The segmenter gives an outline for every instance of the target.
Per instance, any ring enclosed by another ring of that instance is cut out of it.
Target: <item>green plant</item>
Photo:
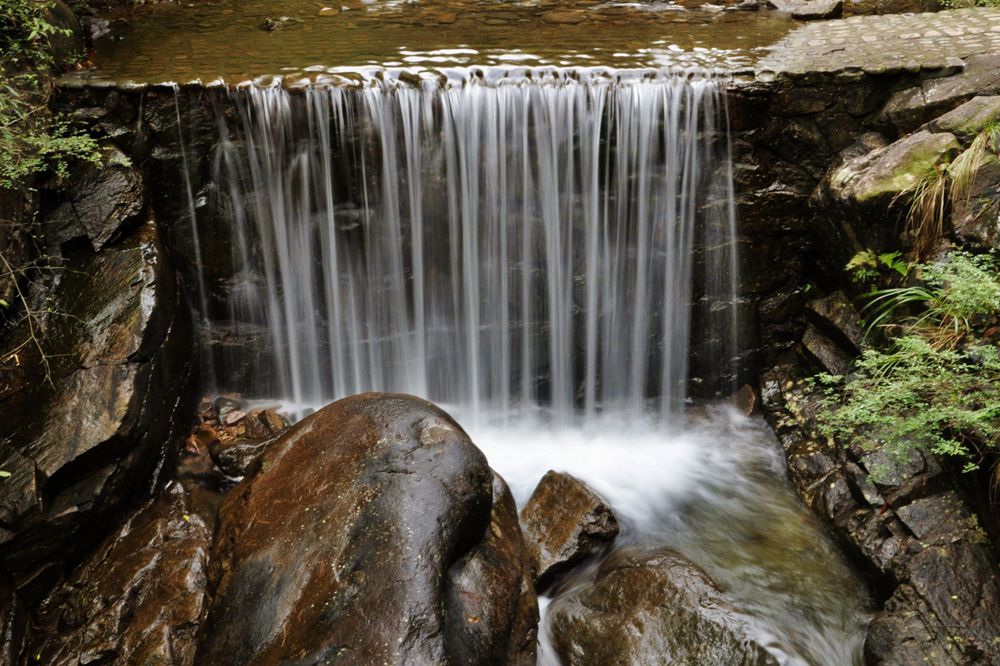
[[[0,188],[10,189],[22,186],[25,177],[52,170],[57,177],[65,177],[73,160],[81,159],[96,162],[99,158],[97,142],[90,136],[73,128],[65,119],[53,117],[48,108],[52,87],[51,72],[66,63],[56,62],[51,49],[51,39],[70,33],[53,25],[49,20],[49,3],[37,0],[0,0],[0,53],[4,54],[0,68]]]
[[[943,9],[956,9],[977,7],[1000,8],[1000,0],[940,0],[940,4]]]
[[[944,236],[947,228],[950,198],[950,178],[947,165],[934,166],[924,177],[919,180],[914,188],[902,194],[910,197],[906,218],[906,231],[911,243],[912,255],[917,260],[930,256]]]
[[[869,284],[881,276],[884,269],[903,277],[907,277],[912,265],[908,263],[900,252],[896,252],[877,254],[871,249],[865,249],[855,254],[844,267],[854,282],[861,284]]]
[[[846,444],[880,449],[896,460],[904,460],[914,448],[927,448],[941,455],[957,458],[966,470],[977,469],[985,455],[1000,448],[1000,350],[997,321],[1000,316],[1000,272],[993,258],[954,252],[943,260],[916,267],[923,284],[872,291],[868,307],[877,311],[873,325],[885,327],[891,322],[891,334],[886,348],[865,348],[848,378],[821,374],[816,383],[826,395],[818,416],[821,432]],[[879,469],[871,469],[872,475],[878,477]]]

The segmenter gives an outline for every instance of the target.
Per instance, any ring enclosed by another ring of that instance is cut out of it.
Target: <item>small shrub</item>
[[[819,415],[821,432],[843,443],[868,449],[879,448],[896,460],[905,460],[913,448],[925,448],[960,461],[965,470],[977,469],[986,455],[1000,448],[1000,348],[997,323],[1000,316],[1000,273],[993,258],[956,252],[940,261],[915,267],[924,284],[871,292],[869,307],[876,310],[874,325],[890,328],[886,347],[865,349],[848,378],[822,375],[816,381],[826,395]]]
[[[51,75],[54,69],[66,64],[55,62],[50,49],[50,39],[66,31],[53,26],[47,19],[47,2],[35,0],[0,0],[0,53],[3,59],[0,63],[0,188],[10,189],[23,186],[24,177],[52,170],[58,177],[66,177],[71,161],[81,159],[95,162],[99,161],[98,143],[90,136],[73,128],[65,119],[54,118],[48,108],[52,85]]]

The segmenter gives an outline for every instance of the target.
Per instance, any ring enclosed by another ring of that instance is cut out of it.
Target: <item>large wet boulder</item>
[[[540,590],[546,588],[561,574],[571,569],[585,559],[602,551],[614,540],[619,531],[618,522],[609,505],[583,482],[569,474],[549,471],[541,480],[522,510],[520,520],[535,574],[535,585]]]
[[[601,564],[594,580],[553,601],[549,609],[549,630],[552,643],[564,666],[602,666],[606,664],[719,664],[753,666],[778,663],[754,638],[751,624],[703,572],[687,560],[670,550],[634,546],[618,549]]]
[[[189,397],[194,369],[188,315],[152,221],[135,230],[128,238],[95,254],[86,249],[69,261],[43,308],[21,321],[9,340],[8,352],[0,358],[0,468],[11,475],[0,480],[0,558],[25,596],[35,598],[59,582],[69,566],[83,558],[115,524],[121,510],[155,485],[155,474],[172,442],[186,430],[193,405]]]
[[[181,485],[176,483],[160,496],[146,503],[123,523],[88,560],[79,567],[68,581],[45,601],[39,614],[37,640],[30,648],[37,663],[69,666],[84,663],[111,663],[174,666],[194,665],[195,633],[207,605],[206,574],[211,537],[210,523],[197,513]]]
[[[410,395],[365,394],[338,401],[296,424],[263,452],[253,474],[228,494],[220,513],[209,580],[216,594],[199,640],[198,663],[280,664],[297,663],[534,664],[534,629],[538,611],[513,501],[480,452],[447,413]]]

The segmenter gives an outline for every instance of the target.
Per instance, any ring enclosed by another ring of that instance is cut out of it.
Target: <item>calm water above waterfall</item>
[[[450,77],[383,74],[356,88],[314,86],[300,92],[249,86],[235,90],[218,117],[220,141],[212,159],[222,212],[233,228],[235,279],[228,287],[225,315],[204,320],[208,332],[224,323],[235,336],[265,334],[260,348],[238,350],[214,367],[216,378],[233,377],[232,367],[251,365],[250,380],[234,386],[218,379],[216,388],[306,409],[361,390],[400,391],[428,397],[452,410],[522,502],[548,468],[575,473],[607,498],[624,523],[623,543],[669,544],[708,572],[752,620],[757,639],[784,664],[860,664],[866,614],[863,588],[787,486],[776,442],[764,425],[727,410],[685,411],[693,335],[712,361],[700,369],[705,385],[727,375],[738,349],[736,226],[724,96],[718,80],[701,73],[638,75],[552,68],[543,70],[453,70]],[[196,284],[203,312],[209,310],[205,276]],[[717,380],[720,394],[733,387]]]

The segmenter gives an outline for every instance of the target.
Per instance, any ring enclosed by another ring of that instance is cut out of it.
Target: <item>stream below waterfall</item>
[[[769,428],[759,419],[747,418],[729,406],[715,406],[692,416],[689,426],[671,430],[646,422],[606,417],[584,427],[551,428],[531,418],[510,427],[472,427],[469,434],[509,485],[520,507],[548,469],[566,472],[586,482],[610,503],[623,528],[615,547],[628,544],[665,545],[682,554],[703,569],[753,621],[754,637],[784,665],[860,665],[868,615],[865,589],[813,515],[801,504],[786,480],[780,448]],[[543,615],[540,664],[551,666],[559,663],[546,647],[547,638]],[[559,588],[563,594],[589,582],[587,570]],[[543,602],[543,608],[560,604],[560,594]]]

